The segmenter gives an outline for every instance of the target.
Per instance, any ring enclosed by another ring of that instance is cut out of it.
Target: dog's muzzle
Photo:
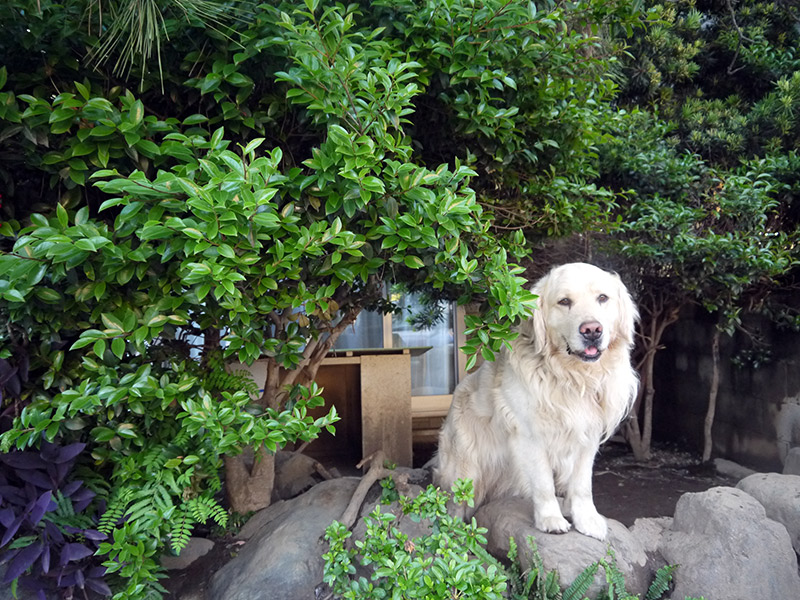
[[[567,353],[570,355],[575,356],[585,362],[593,362],[599,359],[604,352],[594,345],[589,345],[581,351],[574,351],[567,343]]]
[[[585,362],[593,362],[599,359],[602,354],[600,347],[603,335],[603,326],[599,321],[584,321],[579,327],[579,333],[584,346],[583,350],[579,351],[572,350],[568,342],[567,347],[568,354],[576,356]]]

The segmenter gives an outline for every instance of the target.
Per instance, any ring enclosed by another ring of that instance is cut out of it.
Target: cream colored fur
[[[521,325],[511,351],[503,350],[494,362],[487,362],[459,383],[439,438],[438,465],[434,473],[437,484],[447,490],[457,478],[470,478],[474,482],[476,508],[487,499],[516,494],[531,499],[535,526],[545,532],[565,532],[571,527],[561,510],[556,495],[564,497],[564,511],[579,532],[604,540],[608,524],[595,508],[592,495],[592,467],[599,445],[611,435],[630,409],[639,383],[629,361],[637,310],[618,276],[584,263],[570,263],[553,269],[533,286],[538,298],[539,307],[531,319]]]

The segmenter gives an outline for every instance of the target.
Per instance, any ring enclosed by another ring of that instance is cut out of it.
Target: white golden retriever
[[[435,472],[436,483],[447,490],[457,478],[470,478],[474,484],[476,507],[489,498],[516,494],[532,500],[535,527],[546,532],[566,532],[571,526],[562,514],[556,494],[564,496],[565,513],[579,532],[602,540],[606,538],[607,524],[595,507],[592,495],[592,467],[599,445],[609,437],[631,408],[639,381],[629,362],[637,310],[619,277],[588,264],[572,263],[556,267],[534,285],[533,291],[540,297],[532,318],[523,323],[510,351],[504,349],[494,362],[487,362],[459,383],[439,437],[438,466]]]

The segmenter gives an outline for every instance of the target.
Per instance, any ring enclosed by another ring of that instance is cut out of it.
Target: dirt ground
[[[595,462],[593,486],[595,503],[601,514],[631,527],[636,518],[672,516],[678,499],[683,493],[703,491],[711,487],[722,485],[735,485],[735,480],[719,475],[713,467],[702,465],[697,457],[673,447],[654,447],[652,460],[645,464],[636,463],[626,445],[611,443],[604,446]],[[225,539],[218,539],[214,550],[194,563],[186,570],[172,573],[163,583],[170,593],[170,598],[198,597],[198,593],[205,588],[211,575],[236,553],[237,545],[231,536]],[[418,467],[429,458],[424,450],[414,456]]]
[[[672,447],[654,447],[652,459],[646,463],[637,463],[625,445],[610,443],[603,447],[595,462],[593,485],[595,503],[599,512],[609,518],[617,520],[630,527],[637,518],[672,516],[678,499],[686,492],[698,492],[717,486],[731,486],[737,484],[735,480],[717,473],[713,465],[703,465],[698,457]]]
[[[598,511],[606,517],[617,520],[630,527],[637,518],[672,516],[678,499],[686,492],[696,492],[720,485],[735,485],[736,480],[718,474],[713,465],[703,465],[699,457],[671,445],[653,445],[651,460],[646,463],[636,463],[626,443],[613,441],[604,445],[595,460],[593,483],[593,494]],[[422,466],[432,455],[434,448],[415,449],[415,466]]]

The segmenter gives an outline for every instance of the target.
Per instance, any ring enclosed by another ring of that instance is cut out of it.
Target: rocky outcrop
[[[160,558],[161,566],[168,571],[185,569],[197,560],[210,552],[214,546],[214,542],[208,539],[197,537],[190,537],[187,544],[177,556],[165,555]]]
[[[602,541],[571,531],[565,534],[550,534],[541,532],[534,527],[532,517],[532,508],[529,502],[520,498],[510,498],[492,502],[480,508],[475,515],[478,524],[487,529],[488,550],[497,557],[505,557],[509,550],[509,538],[513,537],[518,545],[520,566],[523,571],[531,566],[531,550],[527,543],[528,538],[532,539],[546,569],[558,571],[562,586],[567,587],[588,566],[607,557],[609,547],[613,550],[618,567],[624,575],[630,592],[644,595],[651,576],[646,554],[638,540],[632,536],[626,527],[617,521],[609,520],[609,531],[607,541]],[[605,577],[600,570],[586,596],[595,597],[605,588]]]
[[[742,490],[728,487],[717,487],[704,492],[686,494],[679,499],[671,527],[662,534],[658,551],[668,563],[681,565],[675,575],[675,587],[672,598],[697,597],[702,596],[711,600],[751,600],[755,598],[780,598],[784,600],[800,600],[800,579],[797,568],[797,559],[785,527],[779,523],[768,518],[764,507],[754,498]]]
[[[790,536],[792,544],[796,552],[800,554],[800,475],[789,475],[774,473],[762,473],[749,476],[738,483],[736,487],[746,492],[755,498],[764,507],[767,517],[781,523],[786,529]]]
[[[800,600],[800,582],[796,553],[800,523],[800,476],[770,474],[754,474],[741,481],[738,488],[720,487],[681,496],[673,518],[638,519],[630,529],[616,521],[609,521],[609,538],[604,542],[573,532],[556,536],[535,530],[528,501],[513,497],[482,506],[475,515],[479,525],[487,528],[488,550],[501,560],[507,556],[510,536],[517,541],[521,569],[531,567],[531,551],[526,541],[532,539],[546,570],[557,570],[564,588],[592,563],[608,558],[609,547],[631,593],[644,595],[657,570],[667,564],[677,564],[671,598],[702,597],[712,600],[752,600],[756,598],[779,598],[783,600]],[[237,536],[242,544],[238,555],[214,575],[203,600],[256,600],[271,598],[310,600],[327,588],[321,585],[323,573],[324,533],[330,523],[341,518],[359,483],[359,478],[343,478],[320,482],[298,497],[277,502],[253,516]],[[415,522],[395,504],[380,507],[382,512],[396,515],[393,524],[411,539],[432,533],[430,522]],[[349,544],[365,537],[364,518],[378,503],[381,489],[375,484],[360,509]],[[399,478],[404,482],[404,495],[412,496],[423,488],[429,473],[410,469]],[[605,575],[600,569],[587,596],[594,597],[606,586]],[[371,569],[359,567],[359,575],[371,576]]]
[[[800,476],[800,447],[794,447],[789,449],[784,461],[783,470],[783,474],[794,475]]]
[[[358,483],[358,478],[341,478],[322,482],[295,499],[279,502],[261,511],[251,519],[242,534],[249,539],[237,555],[213,576],[207,600],[251,600],[279,598],[283,600],[308,600],[314,598],[315,587],[322,581],[323,571],[322,554],[328,549],[322,538],[326,528],[343,513]]]

